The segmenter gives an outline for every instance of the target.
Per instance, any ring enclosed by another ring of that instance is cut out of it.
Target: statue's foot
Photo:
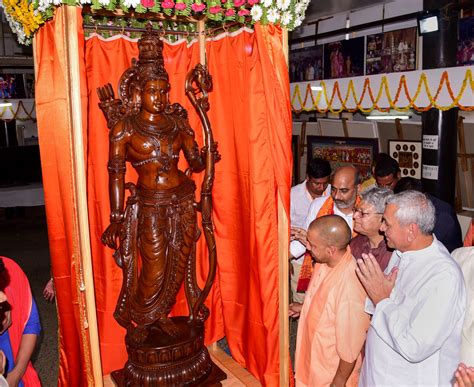
[[[135,343],[140,344],[144,342],[148,336],[148,329],[144,326],[137,326],[132,330],[131,334],[131,338]]]
[[[162,331],[170,336],[176,337],[179,333],[179,330],[175,323],[170,319],[168,318],[163,318],[159,320],[158,319],[159,326]]]

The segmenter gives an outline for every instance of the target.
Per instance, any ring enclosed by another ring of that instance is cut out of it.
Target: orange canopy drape
[[[207,42],[208,65],[214,81],[214,89],[210,96],[211,109],[209,115],[222,160],[217,164],[213,195],[215,231],[218,257],[218,271],[213,289],[207,303],[212,312],[206,327],[206,342],[210,343],[226,336],[234,358],[267,385],[278,385],[279,365],[277,196],[281,196],[288,212],[291,162],[291,123],[288,79],[281,43],[281,30],[257,27],[255,33],[249,31]],[[112,251],[100,245],[100,235],[107,225],[109,216],[107,171],[108,133],[103,116],[97,105],[96,88],[110,81],[116,91],[119,77],[137,55],[136,42],[121,38],[104,41],[96,36],[85,41],[82,76],[87,90],[87,108],[82,109],[87,121],[84,126],[87,143],[88,202],[96,300],[103,372],[107,374],[123,366],[126,356],[123,340],[124,333],[112,317],[121,281],[121,272],[112,259]],[[67,185],[70,178],[63,168],[67,160],[55,160],[53,155],[61,152],[69,142],[65,111],[41,110],[61,101],[61,90],[52,94],[50,77],[65,71],[62,62],[51,60],[51,53],[64,43],[56,38],[60,33],[56,19],[39,32],[36,57],[38,61],[37,105],[42,155],[48,155],[42,162],[54,279],[66,275],[67,281],[56,281],[58,304],[70,302],[74,283],[71,271],[72,254],[66,240],[55,238],[51,230],[59,228],[66,239],[74,230],[67,226],[65,216],[74,214],[67,194],[51,197],[46,193],[55,191],[57,185]],[[186,74],[199,60],[198,44],[165,44],[164,56],[171,83],[170,102],[179,102],[188,110],[198,143],[202,144],[201,127],[194,111],[184,96],[184,79]],[[67,347],[66,339],[75,343],[81,342],[81,332],[76,315],[59,309],[62,340],[60,384],[69,386],[80,370]],[[197,274],[203,279],[207,269],[206,250],[201,237],[196,260],[201,264]],[[186,309],[182,298],[175,309],[180,313]],[[128,171],[128,178],[134,180],[133,171]],[[66,87],[64,83],[58,83],[59,90]],[[194,177],[199,185],[201,176]]]
[[[90,357],[88,353],[88,339],[83,323],[84,312],[80,306],[83,302],[80,290],[81,280],[78,273],[80,258],[78,233],[76,224],[77,214],[73,194],[72,157],[72,144],[68,116],[69,110],[66,65],[65,27],[62,18],[64,9],[59,8],[54,19],[43,27],[35,38],[36,87],[37,91],[36,99],[37,119],[45,201],[52,272],[55,286],[59,328],[59,384],[67,386],[85,386],[92,376],[86,372],[90,367]],[[78,31],[80,64],[84,63],[83,53],[84,43],[83,30]],[[87,96],[84,82],[81,88],[82,111],[87,112]],[[79,20],[78,24],[82,26],[82,18],[78,8],[77,16]],[[86,129],[86,114],[83,113],[83,125]],[[83,65],[80,70],[84,72]]]

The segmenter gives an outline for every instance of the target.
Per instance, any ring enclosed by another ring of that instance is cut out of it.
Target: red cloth
[[[354,238],[350,241],[350,246],[353,256],[357,259],[361,259],[363,254],[367,254],[371,253],[373,255],[380,266],[381,270],[384,271],[388,264],[391,258],[393,251],[392,249],[389,250],[384,237],[376,248],[371,248],[370,242],[367,236],[363,235],[359,235]]]
[[[14,358],[16,360],[24,330],[30,316],[32,305],[32,295],[28,279],[25,274],[16,262],[6,257],[0,257],[4,263],[9,276],[9,283],[5,289],[5,293],[12,308],[11,311],[12,325],[8,330]],[[41,386],[38,376],[30,361],[24,374],[22,380],[25,387]]]

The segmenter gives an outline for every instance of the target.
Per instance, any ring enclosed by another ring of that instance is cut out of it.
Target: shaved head
[[[341,180],[345,180],[343,181],[353,184],[351,185],[355,185],[359,184],[359,172],[357,168],[352,165],[346,165],[338,168],[335,172],[333,176],[333,181],[335,182]]]
[[[308,234],[316,235],[329,246],[333,246],[340,250],[346,249],[351,239],[351,231],[348,225],[344,219],[337,215],[327,215],[316,219],[311,223],[308,229]]]

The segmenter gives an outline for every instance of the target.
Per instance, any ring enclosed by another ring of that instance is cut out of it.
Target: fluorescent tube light
[[[365,119],[374,120],[393,120],[398,119],[405,120],[411,118],[407,115],[370,115],[365,117],[367,118]]]
[[[0,107],[8,107],[12,106],[12,103],[8,102],[0,102]]]
[[[311,90],[316,91],[321,91],[323,90],[322,86],[311,86]]]

